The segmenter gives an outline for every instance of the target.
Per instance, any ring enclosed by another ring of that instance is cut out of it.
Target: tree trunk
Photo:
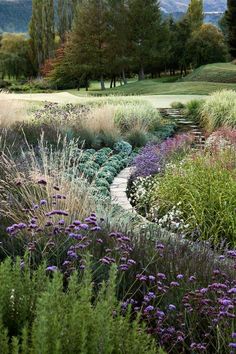
[[[114,87],[113,86],[113,81],[114,77],[112,77],[111,80],[110,84],[110,88]]]
[[[127,84],[127,80],[125,75],[125,71],[126,70],[122,69],[122,76],[124,84],[125,86]]]
[[[114,87],[116,87],[116,76],[114,76]]]
[[[100,80],[101,86],[101,90],[105,90],[105,86],[103,74],[102,73]]]
[[[145,75],[143,66],[141,66],[139,73],[139,81],[144,80],[145,79]]]

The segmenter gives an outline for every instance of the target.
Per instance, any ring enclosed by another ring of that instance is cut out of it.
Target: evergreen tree
[[[139,73],[139,79],[142,80],[145,78],[145,67],[150,63],[150,59],[153,52],[157,50],[158,45],[158,41],[161,25],[161,15],[159,2],[155,0],[128,0],[129,8],[130,38],[130,42],[132,46],[132,53],[134,65],[138,69]]]
[[[105,90],[104,76],[107,71],[107,8],[105,0],[83,0],[78,9],[73,28],[65,54],[65,60],[70,62],[70,64],[74,69],[75,75],[80,76],[91,76],[100,78],[101,88]]]
[[[126,0],[108,0],[107,3],[108,7],[107,14],[107,26],[109,29],[106,40],[107,42],[107,57],[110,75],[111,75],[111,86],[116,83],[116,75],[121,76],[124,84],[128,83],[127,82],[125,72],[129,65],[130,58],[129,45],[129,40],[128,33],[129,29],[128,16],[128,8]]]
[[[226,20],[228,32],[228,41],[230,53],[234,59],[235,57],[236,59],[236,1],[234,0],[228,0],[227,3],[228,9],[227,7],[226,16]]]
[[[204,19],[204,13],[203,4],[203,0],[191,0],[191,1],[188,8],[187,14],[187,18],[189,21],[191,28],[192,31],[194,31],[200,28],[203,23]]]

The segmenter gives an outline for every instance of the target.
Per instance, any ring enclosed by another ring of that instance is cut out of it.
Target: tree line
[[[229,59],[228,52],[235,58],[236,54],[236,6],[234,0],[228,0],[227,12],[222,20],[222,30],[210,24],[204,24],[203,0],[191,0],[186,13],[180,20],[176,21],[171,17],[163,18],[158,0],[58,0],[56,6],[54,0],[32,0],[32,16],[29,28],[29,39],[20,39],[24,42],[25,54],[20,54],[20,60],[14,74],[19,77],[20,71],[26,76],[35,76],[46,75],[57,88],[88,86],[91,79],[98,79],[101,83],[101,89],[105,89],[104,80],[109,78],[113,87],[118,79],[123,84],[127,84],[127,77],[137,75],[140,81],[147,77],[156,77],[167,71],[172,75],[178,72],[182,75],[186,74],[187,70],[207,63],[225,61]],[[8,69],[12,66],[7,62],[9,51],[4,44],[0,50],[0,65],[5,66],[5,70],[0,71],[12,75]],[[27,65],[28,69],[23,70]]]

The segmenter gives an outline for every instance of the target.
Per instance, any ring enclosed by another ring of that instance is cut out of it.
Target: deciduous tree
[[[194,31],[188,43],[188,54],[193,65],[193,66],[197,67],[205,64],[217,62],[225,62],[227,57],[227,48],[224,37],[222,33],[216,26],[209,24],[203,24],[199,30]]]

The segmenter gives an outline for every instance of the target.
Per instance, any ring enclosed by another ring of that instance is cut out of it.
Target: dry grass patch
[[[29,102],[25,102],[8,98],[7,99],[0,94],[0,126],[3,127],[8,127],[15,122],[21,122],[26,120],[29,119],[30,115],[30,109],[31,105]]]

